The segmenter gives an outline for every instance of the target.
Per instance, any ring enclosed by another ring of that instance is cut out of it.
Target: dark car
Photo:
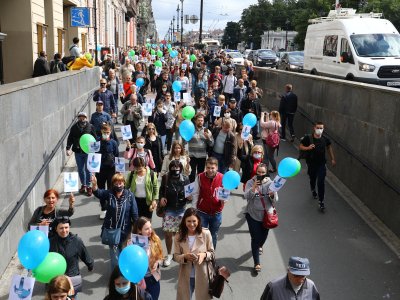
[[[304,52],[302,51],[294,51],[292,52],[288,52],[284,53],[280,60],[280,61],[277,68],[281,70],[291,71],[298,72],[303,72],[304,60]]]
[[[255,52],[257,51],[255,50],[251,50],[247,55],[247,60],[252,61],[253,61]]]
[[[269,49],[258,49],[255,53],[253,58],[253,62],[255,66],[264,66],[271,67],[275,68],[278,61],[278,58],[275,52]]]

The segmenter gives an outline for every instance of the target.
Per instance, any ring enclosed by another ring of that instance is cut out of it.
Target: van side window
[[[354,60],[351,49],[349,45],[348,41],[346,38],[342,38],[341,41],[341,46],[340,50],[341,62],[343,63],[347,63],[354,64]]]
[[[325,36],[324,42],[323,55],[325,56],[336,57],[337,53],[338,36],[336,35],[327,35],[329,36]]]

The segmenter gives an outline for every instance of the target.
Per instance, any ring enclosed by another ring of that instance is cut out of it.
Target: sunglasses
[[[106,83],[102,82],[101,81],[100,85],[106,85]]]

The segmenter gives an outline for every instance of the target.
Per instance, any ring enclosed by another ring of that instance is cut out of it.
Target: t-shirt
[[[313,135],[313,142],[315,146],[315,148],[314,149],[310,151],[310,155],[308,156],[307,161],[308,164],[317,165],[321,165],[326,163],[326,148],[331,145],[331,142],[327,137],[323,136],[321,138],[317,138]],[[304,146],[308,147],[311,143],[310,135],[307,135],[302,138],[301,143]]]
[[[221,130],[218,135],[215,141],[214,147],[213,150],[214,152],[219,154],[223,154],[224,152],[225,141],[227,136],[227,133],[225,133]]]
[[[189,248],[191,251],[193,247],[195,242],[196,236],[188,236],[188,240]],[[190,277],[193,278],[195,277],[195,269],[193,263],[192,266]]]
[[[145,181],[145,176],[146,175],[142,176],[137,175],[136,182],[136,184],[135,197],[140,198],[146,198]]]

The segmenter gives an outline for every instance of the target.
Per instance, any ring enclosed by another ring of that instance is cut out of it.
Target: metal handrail
[[[69,134],[70,130],[77,120],[77,116],[75,116],[71,123],[66,130],[47,159],[45,161],[43,165],[34,178],[21,197],[17,202],[15,206],[7,217],[3,223],[0,228],[0,237],[1,237],[17,213],[19,209],[23,204],[46,169],[62,144]],[[79,111],[83,111],[86,107],[93,96],[93,90],[89,95],[87,99]]]
[[[385,178],[371,167],[369,165],[366,161],[357,155],[348,147],[345,144],[341,139],[334,135],[333,135],[325,130],[324,129],[324,134],[325,134],[329,137],[338,145],[348,153],[356,160],[364,166],[364,167],[378,178],[386,185],[395,192],[400,195],[400,189],[388,180]],[[304,109],[298,107],[297,111],[312,124],[314,123],[310,116],[306,113]]]

